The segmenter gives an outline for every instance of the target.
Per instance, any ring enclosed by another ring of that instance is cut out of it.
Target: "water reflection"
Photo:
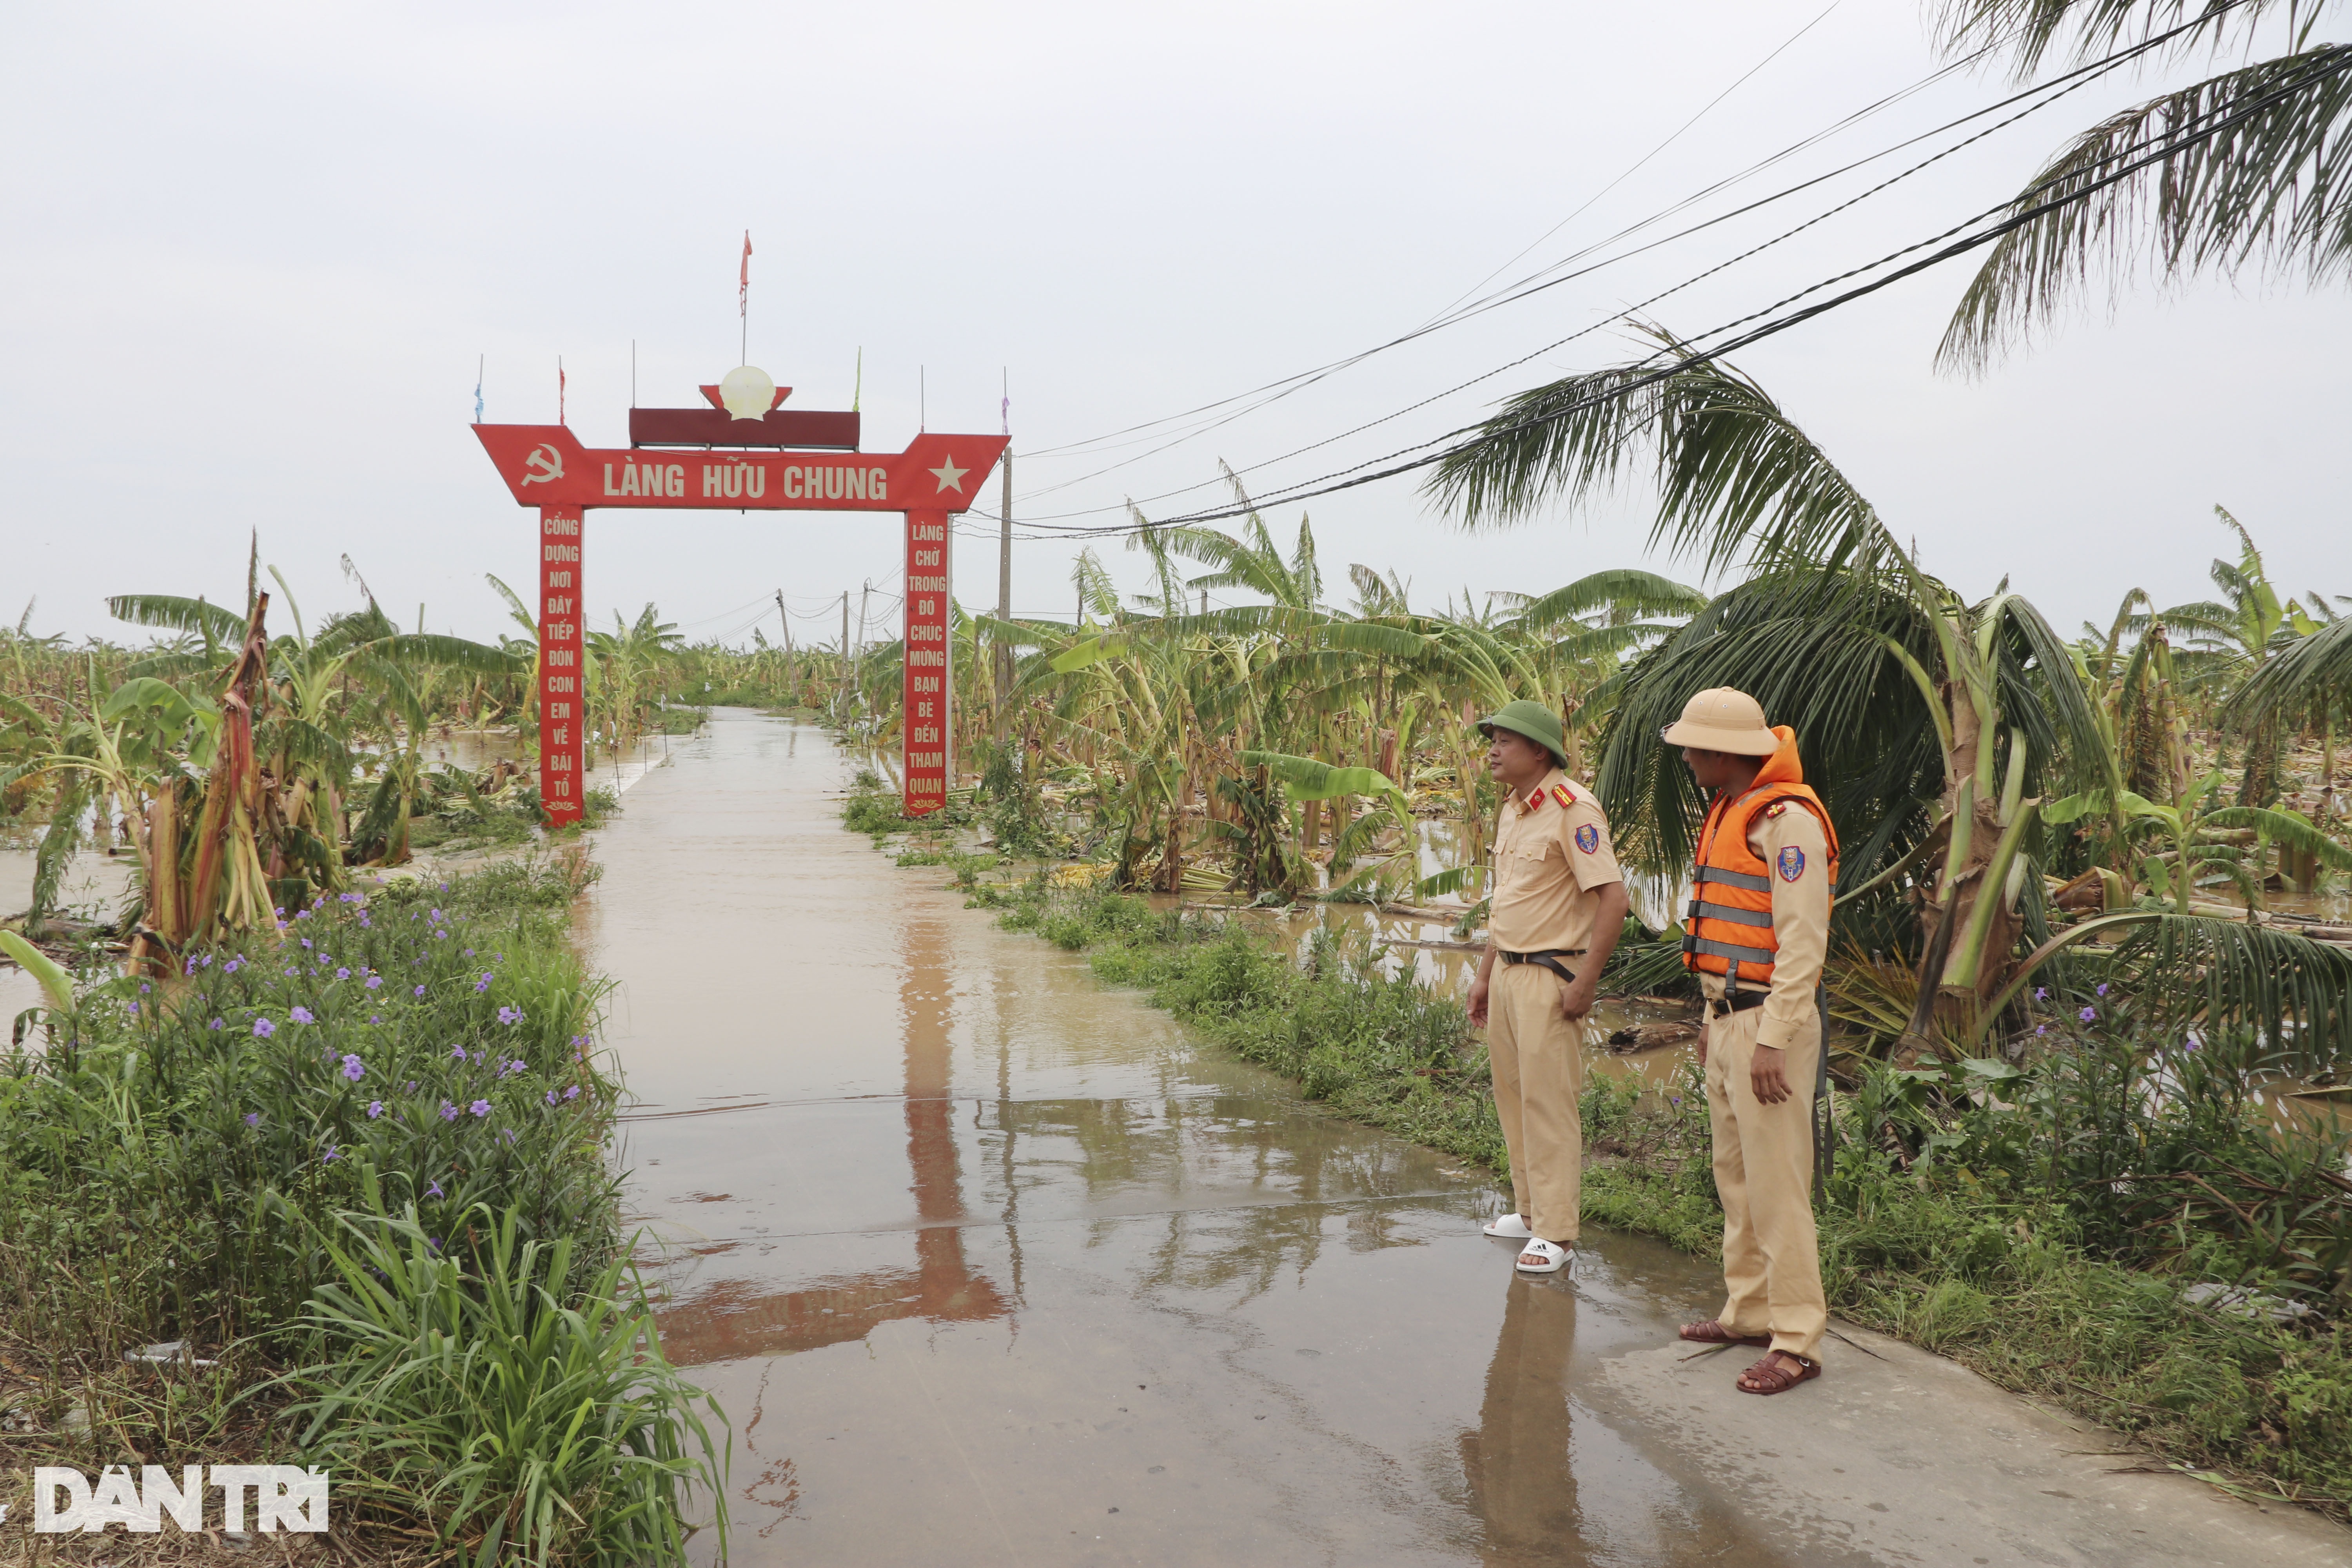
[[[899,997],[905,1065],[904,1110],[908,1184],[919,1223],[914,1237],[915,1265],[819,1280],[802,1289],[775,1294],[742,1279],[716,1281],[659,1315],[663,1344],[675,1363],[696,1364],[751,1355],[779,1355],[862,1339],[881,1323],[917,1317],[936,1323],[981,1321],[1004,1317],[1010,1309],[1003,1291],[966,1260],[963,1228],[966,1219],[951,1083],[951,994],[947,933],[937,919],[914,918],[904,926]]]
[[[1570,1424],[1567,1376],[1576,1322],[1576,1302],[1570,1287],[1558,1279],[1512,1279],[1475,1431],[1464,1431],[1458,1445],[1471,1508],[1486,1527],[1480,1561],[1492,1564],[1579,1561],[1582,1522],[1570,1453]]]

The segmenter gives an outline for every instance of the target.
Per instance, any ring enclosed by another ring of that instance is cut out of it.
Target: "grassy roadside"
[[[1821,1217],[1826,1285],[1837,1312],[1957,1360],[2005,1387],[2126,1433],[2164,1462],[2251,1499],[2293,1500],[2345,1519],[2352,1494],[2352,1343],[2338,1312],[2352,1242],[2344,1200],[2325,1175],[2344,1169],[2340,1141],[2283,1150],[2243,1102],[2196,1079],[2195,1062],[2142,1063],[2128,1041],[2084,1037],[2039,1071],[2006,1073],[1991,1089],[1969,1075],[1873,1073],[1855,1093],[1836,1096],[1841,1145]],[[1296,954],[1232,924],[1163,912],[1131,896],[1030,884],[982,885],[961,874],[975,905],[1088,959],[1104,982],[1137,987],[1219,1045],[1291,1078],[1338,1112],[1501,1171],[1506,1163],[1484,1052],[1459,1004],[1318,935]],[[1702,1096],[1648,1096],[1596,1077],[1584,1094],[1586,1216],[1712,1256],[1722,1234]],[[2194,1302],[2184,1288],[2204,1280],[2242,1288],[2267,1300],[2316,1304],[2285,1321]]]
[[[332,1478],[333,1551],[367,1561],[678,1561],[688,1489],[706,1490],[721,1459],[696,1394],[664,1362],[626,1258],[607,1152],[619,1083],[592,1043],[603,987],[570,949],[565,911],[594,873],[578,851],[291,910],[280,931],[191,954],[180,974],[142,983],[94,963],[47,1024],[46,1052],[19,1051],[0,1066],[0,1529],[14,1555],[120,1563],[205,1549],[180,1534],[29,1536],[31,1468],[283,1462],[326,1467]],[[275,1537],[289,1551],[326,1552],[321,1537]]]

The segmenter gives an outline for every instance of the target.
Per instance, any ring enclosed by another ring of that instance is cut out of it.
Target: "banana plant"
[[[2214,769],[2193,783],[2176,805],[2150,801],[2131,791],[2105,787],[2073,795],[2046,807],[2044,819],[2060,826],[2094,814],[2112,816],[2138,855],[2136,869],[2154,897],[2184,916],[2191,912],[2194,890],[2208,877],[2227,879],[2242,899],[2249,923],[2259,914],[2266,854],[2273,843],[2309,855],[2334,870],[2352,869],[2352,852],[2299,816],[2272,808],[2208,805],[2226,786],[2223,773]]]

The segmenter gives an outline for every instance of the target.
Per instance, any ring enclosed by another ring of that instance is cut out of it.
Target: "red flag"
[[[747,314],[748,306],[749,263],[752,254],[752,246],[747,230],[745,231],[739,282],[739,314]]]

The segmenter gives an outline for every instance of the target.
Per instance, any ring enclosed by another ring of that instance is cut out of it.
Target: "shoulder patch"
[[[1784,882],[1794,882],[1803,875],[1806,865],[1806,857],[1802,849],[1794,846],[1786,846],[1780,850],[1778,858],[1778,872]]]
[[[1570,806],[1575,805],[1578,797],[1566,784],[1554,784],[1550,793],[1561,806]]]
[[[1774,802],[1766,811],[1765,815],[1768,819],[1776,818],[1783,815],[1789,808],[1789,802],[1785,799]]]
[[[1577,827],[1574,837],[1577,847],[1588,856],[1596,853],[1600,845],[1600,834],[1596,826],[1588,823]]]

